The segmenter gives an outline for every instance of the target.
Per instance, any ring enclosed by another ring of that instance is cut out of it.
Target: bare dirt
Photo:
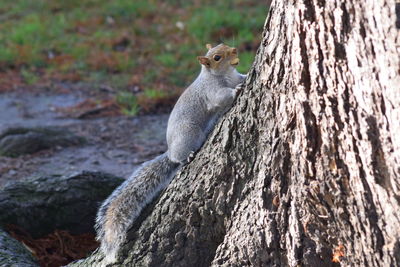
[[[0,186],[8,182],[35,176],[51,174],[68,174],[84,170],[107,172],[122,177],[128,177],[137,166],[161,153],[166,150],[165,134],[168,115],[149,115],[133,117],[122,116],[100,117],[81,119],[77,119],[60,112],[60,110],[73,106],[93,97],[78,91],[64,93],[60,92],[23,91],[0,94],[0,133],[11,127],[59,126],[87,139],[87,143],[83,145],[64,148],[60,147],[42,151],[29,155],[24,155],[16,158],[0,157]]]

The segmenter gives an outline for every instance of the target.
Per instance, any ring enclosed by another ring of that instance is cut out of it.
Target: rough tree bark
[[[179,172],[167,189],[146,211],[130,231],[130,241],[126,243],[116,266],[392,266],[400,266],[400,49],[400,29],[395,25],[400,16],[394,0],[368,1],[281,0],[273,2],[264,28],[263,39],[243,92],[232,109],[219,123],[206,143],[193,161]],[[96,266],[103,256],[97,253],[71,266]],[[332,262],[333,254],[339,263]]]

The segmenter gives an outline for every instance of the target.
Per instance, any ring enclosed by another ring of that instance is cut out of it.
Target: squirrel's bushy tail
[[[96,222],[97,240],[101,242],[101,249],[105,255],[107,263],[116,261],[116,255],[121,245],[125,240],[127,231],[144,207],[151,202],[154,197],[169,183],[180,164],[172,162],[168,157],[166,152],[152,160],[145,163],[136,171],[122,184],[104,201],[97,214]]]

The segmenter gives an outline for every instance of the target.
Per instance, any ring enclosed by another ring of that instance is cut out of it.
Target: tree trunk
[[[234,106],[218,124],[206,143],[193,161],[179,172],[167,189],[144,213],[131,229],[129,239],[120,255],[118,266],[400,266],[400,68],[400,30],[396,26],[400,11],[394,0],[340,1],[281,0],[273,2],[264,28],[263,39],[243,92]],[[95,266],[102,256],[97,253],[71,266]]]

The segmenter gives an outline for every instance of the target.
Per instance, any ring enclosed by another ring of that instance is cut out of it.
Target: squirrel
[[[198,61],[201,65],[201,72],[195,80],[180,96],[171,113],[168,122],[166,135],[168,148],[167,152],[144,164],[140,167],[103,202],[97,214],[96,222],[97,240],[101,242],[100,249],[105,255],[104,264],[116,262],[116,257],[120,247],[125,240],[129,228],[140,214],[144,207],[148,204],[157,196],[159,192],[167,186],[177,171],[186,163],[192,160],[196,151],[202,146],[217,120],[222,115],[231,107],[238,93],[239,86],[247,76],[238,72],[235,67],[239,62],[237,49],[223,44],[213,47],[207,43],[208,51],[205,56],[197,56]]]

